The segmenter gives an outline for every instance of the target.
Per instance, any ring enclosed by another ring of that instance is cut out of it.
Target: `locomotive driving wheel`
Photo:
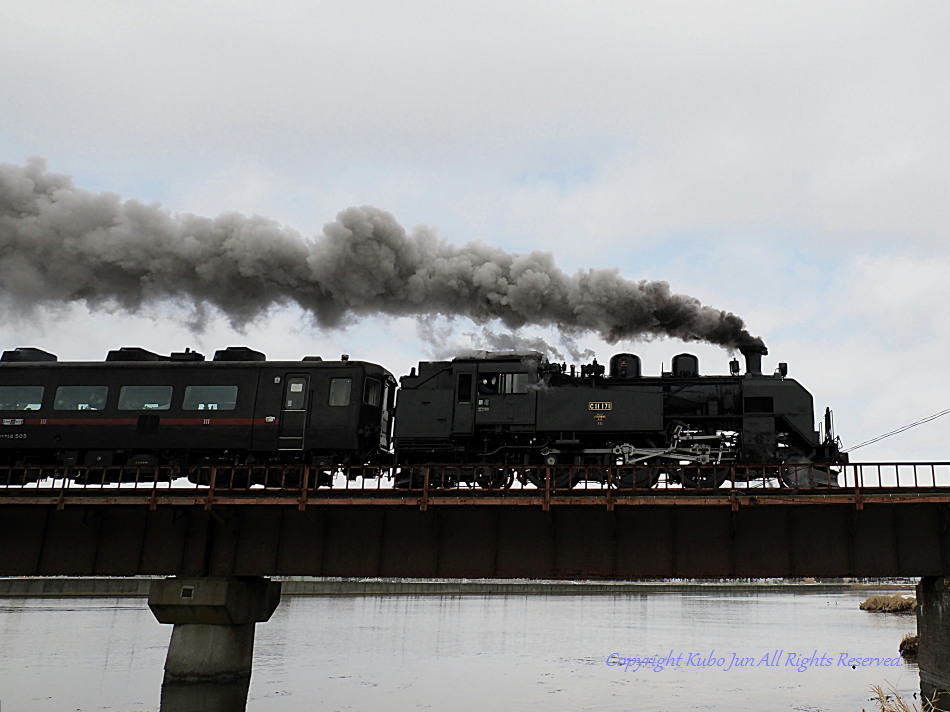
[[[579,480],[573,468],[568,467],[558,467],[551,469],[552,477],[552,486],[556,489],[572,489]]]
[[[509,489],[513,481],[513,474],[504,468],[497,468],[485,466],[476,468],[474,478],[477,485],[482,488],[489,489]]]
[[[651,488],[656,485],[659,479],[660,471],[658,467],[625,467],[618,470],[618,476],[614,484],[621,489],[646,489]]]
[[[718,466],[711,466],[707,467],[684,467],[679,470],[679,477],[684,487],[696,489],[717,489],[725,482],[729,479],[730,471],[728,467]]]
[[[547,472],[550,472],[550,480],[552,489],[569,489],[574,487],[578,480],[571,467],[549,467],[535,468],[525,469],[524,475],[528,482],[529,482],[539,489],[545,489],[546,483]]]

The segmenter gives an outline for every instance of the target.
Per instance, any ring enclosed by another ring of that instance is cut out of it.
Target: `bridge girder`
[[[120,576],[143,575],[220,576],[432,577],[577,579],[931,576],[950,572],[950,506],[946,503],[884,503],[847,504],[746,506],[661,504],[602,507],[586,504],[559,504],[548,507],[496,504],[419,507],[396,503],[292,506],[285,504],[223,505],[208,509],[197,504],[151,507],[129,504],[55,506],[38,504],[0,505],[0,576]]]

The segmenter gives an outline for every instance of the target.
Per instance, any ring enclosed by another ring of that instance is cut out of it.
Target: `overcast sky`
[[[61,2],[36,0],[8,4],[0,32],[0,162],[22,167],[34,156],[90,193],[109,192],[178,214],[264,216],[307,238],[318,235],[350,206],[372,205],[389,212],[408,232],[420,225],[458,248],[477,241],[514,253],[549,252],[562,271],[614,267],[628,280],[665,280],[675,292],[738,314],[769,345],[768,372],[780,361],[815,395],[816,409],[833,406],[839,434],[847,447],[950,407],[950,317],[946,308],[950,291],[950,3],[936,2],[379,2]],[[277,359],[316,354],[377,361],[402,376],[416,361],[487,343],[483,326],[464,319],[367,318],[342,328],[322,329],[298,306],[279,306],[243,326],[214,315],[196,333],[193,310],[183,303],[90,312],[82,303],[36,310],[7,299],[0,329],[0,347],[39,346],[68,359],[101,359],[109,349],[131,344],[162,352],[248,344]],[[592,334],[577,341],[603,361],[619,350],[642,354],[646,374],[656,374],[679,352],[697,353],[704,373],[725,373],[731,354],[717,346],[663,339],[609,344]],[[861,460],[950,460],[949,416],[854,453]],[[552,329],[523,327],[514,336],[559,344]]]

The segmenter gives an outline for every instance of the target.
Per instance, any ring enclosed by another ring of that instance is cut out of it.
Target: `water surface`
[[[697,585],[695,592],[584,596],[463,596],[285,597],[270,622],[258,626],[248,710],[272,712],[306,710],[478,710],[507,708],[525,710],[826,710],[830,712],[869,710],[870,685],[892,686],[911,700],[919,685],[916,667],[900,662],[896,667],[844,665],[848,657],[894,659],[902,635],[915,630],[914,616],[873,614],[858,610],[858,604],[873,592],[791,594],[716,590]],[[164,658],[171,629],[156,622],[143,599],[76,599],[0,599],[0,702],[4,711],[71,712],[78,710],[157,710]],[[656,671],[651,667],[607,665],[622,658],[667,658],[679,662]],[[790,664],[816,658],[832,664],[799,666]],[[733,655],[749,664],[736,668]]]

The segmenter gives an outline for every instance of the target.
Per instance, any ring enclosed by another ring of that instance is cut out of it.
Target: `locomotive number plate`
[[[608,411],[612,410],[612,402],[589,402],[588,407],[588,411]]]

